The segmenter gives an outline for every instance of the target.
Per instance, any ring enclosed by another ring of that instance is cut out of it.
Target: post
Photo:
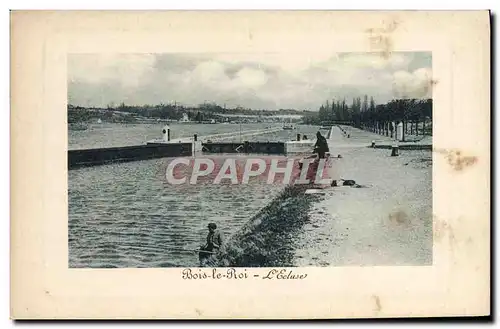
[[[405,126],[404,122],[400,122],[397,126],[397,132],[396,139],[399,141],[404,141],[405,139]]]
[[[166,124],[163,128],[162,132],[163,136],[163,141],[168,142],[170,142],[171,138],[170,137],[170,127],[167,125]]]
[[[392,145],[391,152],[391,156],[399,156],[399,147],[397,143],[395,143]]]

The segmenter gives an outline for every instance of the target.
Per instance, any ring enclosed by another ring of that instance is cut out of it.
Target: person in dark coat
[[[330,151],[329,150],[329,149],[327,141],[325,137],[321,135],[320,131],[318,131],[316,135],[317,136],[317,140],[314,146],[314,150],[313,153],[317,153],[320,159],[325,158],[325,154]]]
[[[209,231],[207,236],[207,240],[206,244],[200,247],[199,256],[200,264],[204,264],[206,260],[219,251],[222,246],[223,242],[223,238],[221,232],[217,230],[217,226],[214,222],[207,225]]]

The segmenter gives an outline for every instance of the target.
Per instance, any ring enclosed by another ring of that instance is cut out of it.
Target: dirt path
[[[366,185],[367,188],[336,187],[326,190],[323,200],[314,204],[309,211],[308,219],[295,240],[294,266],[366,265],[432,265],[432,155],[430,151],[400,151],[400,157],[390,157],[390,150],[374,149],[357,146],[363,143],[369,146],[369,141],[377,135],[350,128],[351,138],[340,136],[330,142],[330,148],[333,154],[340,153],[343,158],[337,160],[337,175],[342,178],[355,180],[359,184]]]

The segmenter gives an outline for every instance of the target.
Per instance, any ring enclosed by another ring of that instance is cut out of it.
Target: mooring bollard
[[[372,140],[371,145],[372,148],[375,148],[375,141]]]
[[[167,125],[166,124],[163,128],[162,132],[163,134],[163,139],[164,141],[169,142],[170,140],[170,127]]]
[[[391,156],[398,156],[399,154],[399,147],[396,143],[392,145],[391,152]]]
[[[297,141],[300,141],[301,139],[301,134],[297,134]]]

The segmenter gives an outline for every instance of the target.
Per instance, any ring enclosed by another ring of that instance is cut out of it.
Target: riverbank
[[[343,158],[338,160],[337,173],[342,179],[352,179],[365,188],[335,187],[326,190],[321,201],[314,204],[308,212],[308,220],[302,228],[293,245],[294,253],[294,266],[389,265],[432,265],[432,151],[400,151],[400,156],[390,157],[390,150],[365,148],[341,148]],[[372,134],[352,128],[350,138],[357,142],[370,140]]]
[[[68,130],[68,149],[72,150],[79,149],[104,148],[140,145],[145,144],[147,141],[162,138],[162,130],[166,123],[136,124],[110,124],[104,122],[100,124],[95,123],[88,126],[88,129],[82,130]],[[297,134],[305,135],[312,139],[320,127],[301,125],[297,125],[295,130],[283,130],[280,123],[266,125],[260,124],[244,124],[240,125],[228,124],[215,124],[169,123],[171,131],[171,140],[182,138],[191,138],[196,134],[201,139],[205,136],[217,134],[231,134],[235,137],[232,140],[240,142],[240,130],[242,133],[241,142],[246,138],[253,141],[265,141],[283,142],[292,140],[296,140]],[[243,131],[269,129],[275,132],[258,136],[244,137]]]
[[[288,247],[292,242],[308,219],[308,212],[313,203],[319,201],[318,196],[304,194],[307,186],[301,185],[287,187],[269,204],[258,213],[227,241],[226,247],[217,261],[217,265],[223,267],[258,267],[293,266],[294,260],[293,250]]]
[[[354,188],[345,186],[330,187],[317,194],[305,194],[306,186],[290,186],[256,215],[228,241],[227,247],[217,266],[265,267],[280,266],[321,266],[432,265],[432,153],[428,151],[401,151],[399,156],[391,158],[389,150],[368,148],[364,145],[373,137],[371,133],[352,128],[350,139],[334,130],[329,141],[330,151],[334,154],[341,154],[341,158],[335,159],[335,177],[355,180],[362,188]]]
[[[358,140],[360,139],[367,142],[371,145],[371,142],[375,142],[376,145],[384,145],[391,146],[395,141],[395,139],[385,135],[381,134],[374,133],[366,130],[363,130],[349,126],[341,126],[346,132],[354,140]],[[405,141],[398,141],[398,145],[401,147],[406,145],[411,146],[427,146],[432,145],[432,135],[412,135],[407,133],[405,136]]]

